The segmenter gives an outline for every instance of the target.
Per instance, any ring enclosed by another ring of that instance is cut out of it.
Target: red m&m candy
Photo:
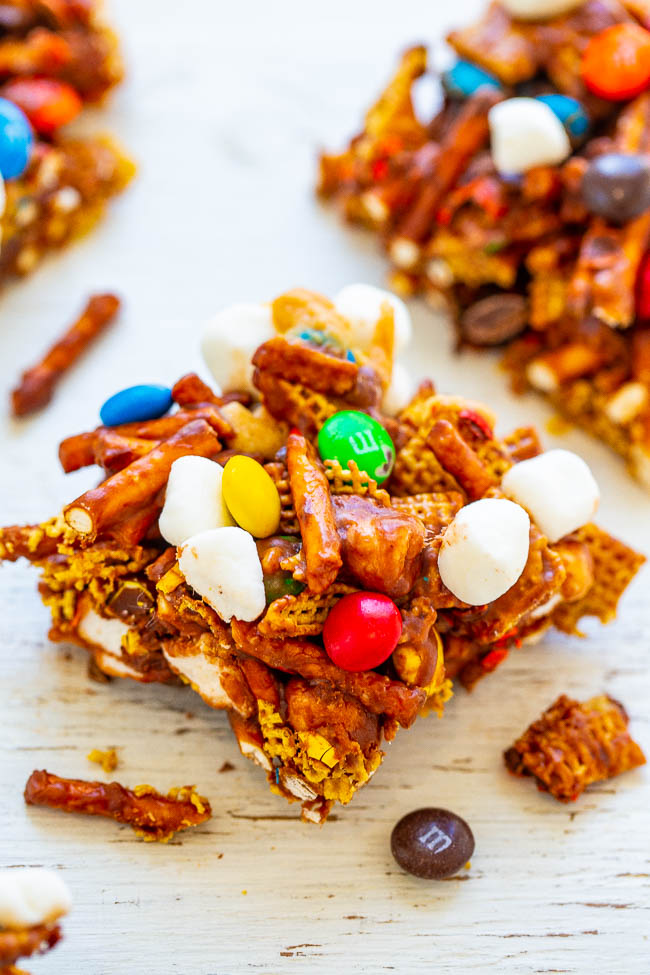
[[[356,592],[344,596],[332,609],[325,623],[323,635],[326,652],[336,665],[348,671],[364,671],[378,666],[388,658],[396,647],[402,631],[402,619],[399,609],[390,598],[380,593]]]
[[[650,82],[650,32],[632,22],[616,24],[607,28],[592,37],[587,46],[582,59],[582,77],[587,87],[598,96],[611,100],[621,100],[633,97],[645,89]]]
[[[2,95],[20,107],[36,131],[44,135],[51,135],[59,128],[75,119],[82,109],[82,101],[75,89],[65,82],[49,78],[17,78],[3,86]]]

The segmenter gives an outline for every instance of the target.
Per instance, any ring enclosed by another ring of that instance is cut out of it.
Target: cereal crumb
[[[106,750],[93,749],[88,753],[87,758],[90,761],[100,765],[105,773],[109,773],[115,770],[118,765],[118,757],[115,748],[110,748]]]
[[[572,425],[564,418],[558,415],[554,415],[547,420],[545,425],[548,433],[554,436],[562,436],[569,432],[572,428]]]

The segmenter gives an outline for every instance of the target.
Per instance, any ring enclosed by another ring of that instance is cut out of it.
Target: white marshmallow
[[[234,521],[228,510],[222,495],[222,482],[223,468],[219,464],[204,457],[187,455],[178,459],[172,464],[167,485],[164,505],[159,520],[159,529],[164,539],[173,545],[179,545],[192,536],[212,528],[235,525]]]
[[[521,20],[543,20],[562,15],[582,6],[585,0],[501,0],[501,5],[513,18]]]
[[[599,488],[588,466],[578,455],[563,449],[555,449],[515,465],[507,471],[502,480],[501,487],[505,493],[527,509],[539,528],[552,544],[588,522],[596,512],[600,497]]]
[[[262,568],[253,536],[239,527],[221,527],[202,532],[190,538],[180,547],[179,566],[188,583],[208,602],[225,622],[229,622],[233,616],[242,621],[252,621],[262,614],[266,604]]]
[[[250,304],[234,304],[218,313],[208,324],[204,332],[201,345],[202,354],[209,370],[222,391],[233,389],[257,393],[252,382],[253,370],[251,359],[257,348],[275,335],[270,305]]]
[[[482,605],[493,601],[510,589],[521,575],[528,557],[530,521],[527,513],[519,505],[505,499],[480,499],[462,508],[445,531],[437,565],[443,583],[457,598],[470,605]]]
[[[70,892],[61,877],[52,871],[41,868],[14,868],[0,870],[0,929],[20,929],[42,924],[49,924],[68,912],[72,902]]]
[[[561,121],[548,105],[534,98],[516,97],[500,102],[491,108],[488,115],[491,138],[491,151],[496,168],[503,174],[521,174],[536,166],[558,164],[570,155],[571,147],[567,133]]]
[[[411,374],[403,364],[394,362],[390,383],[384,394],[382,405],[383,411],[389,416],[396,416],[410,403],[415,393],[416,385]]]
[[[122,651],[123,639],[129,631],[130,626],[118,618],[107,618],[102,616],[93,609],[89,609],[84,615],[78,625],[78,631],[82,638],[91,644],[103,650],[112,656],[121,657]]]
[[[349,285],[341,289],[334,299],[334,304],[338,312],[348,319],[352,327],[352,344],[365,351],[371,343],[376,325],[381,313],[381,307],[386,301],[392,306],[394,314],[395,340],[395,354],[399,353],[410,343],[412,336],[412,326],[411,317],[407,307],[401,299],[392,293],[368,284],[359,283]]]
[[[197,653],[193,655],[186,654],[178,655],[173,655],[167,651],[163,644],[163,654],[172,671],[184,677],[208,705],[216,709],[232,708],[238,710],[237,706],[225,689],[222,681],[223,671],[223,666],[217,658],[208,658],[197,645]]]

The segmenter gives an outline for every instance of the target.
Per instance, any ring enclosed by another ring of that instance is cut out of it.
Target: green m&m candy
[[[350,461],[355,461],[359,469],[365,472],[378,483],[385,481],[392,471],[395,459],[395,448],[391,438],[381,424],[367,414],[357,411],[342,411],[333,415],[325,422],[318,435],[318,448],[322,460],[338,460],[342,468],[348,467]]]

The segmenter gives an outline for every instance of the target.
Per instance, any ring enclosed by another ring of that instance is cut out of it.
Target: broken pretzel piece
[[[514,775],[535,777],[540,790],[550,792],[553,797],[564,802],[576,800],[589,784],[608,779],[644,764],[646,760],[640,747],[629,735],[627,713],[621,704],[607,695],[601,695],[581,703],[562,694],[504,754],[506,766]]]
[[[63,778],[43,770],[33,772],[27,782],[24,794],[26,804],[46,806],[64,811],[106,817],[131,826],[137,834],[146,840],[167,842],[178,831],[199,825],[211,817],[211,808],[208,800],[197,794],[191,785],[171,790],[167,796],[162,795],[150,786],[142,785],[131,790],[116,782],[105,783]]]

